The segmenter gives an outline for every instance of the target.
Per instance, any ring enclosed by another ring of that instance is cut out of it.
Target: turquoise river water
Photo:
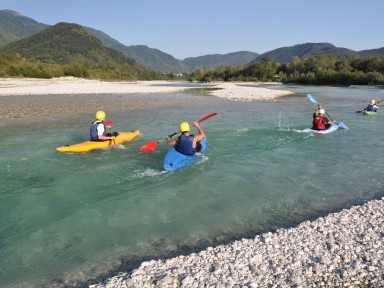
[[[382,89],[362,87],[328,87],[283,85],[271,87],[296,92],[295,96],[286,96],[274,101],[231,101],[193,90],[178,93],[141,96],[148,104],[153,98],[183,99],[190,105],[180,105],[151,109],[149,105],[136,110],[107,112],[107,119],[113,119],[114,129],[120,131],[141,130],[139,137],[117,149],[98,150],[83,154],[66,154],[55,151],[56,146],[76,143],[87,139],[89,126],[93,113],[41,116],[30,119],[11,119],[3,122],[0,127],[0,280],[0,287],[79,287],[98,282],[121,271],[128,271],[138,266],[140,262],[194,252],[204,248],[283,227],[287,227],[384,196],[384,114],[370,117],[354,112],[365,107],[371,99],[382,100],[384,96]],[[139,153],[138,148],[146,142],[159,140],[178,130],[179,121],[192,122],[212,112],[219,112],[216,116],[200,124],[209,138],[206,153],[192,165],[171,173],[162,171],[161,162],[167,150],[165,143],[161,142],[153,153]],[[315,105],[305,96],[310,92],[333,118],[343,122],[350,128],[325,135],[315,135],[297,132],[310,126]]]

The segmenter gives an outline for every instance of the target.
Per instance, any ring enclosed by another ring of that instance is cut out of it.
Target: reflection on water
[[[31,119],[7,120],[7,128],[13,131],[11,135],[0,139],[2,154],[0,161],[0,259],[0,286],[18,287],[26,284],[37,287],[63,287],[98,280],[123,270],[130,270],[144,260],[190,253],[211,245],[226,243],[232,240],[283,227],[287,227],[384,195],[382,178],[384,149],[383,133],[376,133],[383,117],[365,118],[354,110],[365,105],[366,99],[377,99],[377,90],[349,88],[311,87],[311,92],[334,118],[347,124],[350,129],[337,131],[327,135],[312,135],[294,132],[309,127],[315,106],[306,98],[307,87],[294,87],[298,95],[282,98],[275,102],[232,102],[224,99],[196,94],[198,101],[189,102],[192,92],[156,95],[168,104],[174,99],[187,105],[157,105],[152,110],[148,105],[128,110],[113,110],[108,113],[117,131],[141,130],[142,135],[130,142],[124,143],[124,149],[110,149],[94,151],[84,154],[61,154],[54,149],[59,145],[84,141],[88,134],[90,113],[72,113],[61,117],[43,116]],[[219,114],[201,124],[208,137],[208,147],[201,160],[178,171],[169,173],[162,170],[161,163],[167,149],[165,143],[160,143],[153,153],[139,153],[138,148],[148,142],[162,139],[176,129],[181,121],[192,122],[212,112]],[[134,102],[140,102],[140,95],[134,95]],[[152,97],[143,97],[143,102],[151,101]]]

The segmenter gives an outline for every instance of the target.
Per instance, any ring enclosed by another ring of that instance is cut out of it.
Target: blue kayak
[[[200,152],[196,153],[197,154],[191,156],[189,155],[182,154],[176,151],[174,147],[171,147],[166,154],[164,159],[163,162],[163,168],[168,171],[171,171],[179,169],[189,164],[198,158],[205,151],[207,139],[205,135],[204,138],[200,141],[199,142],[201,146],[201,148]]]
[[[299,132],[309,133],[324,134],[328,134],[333,132],[339,129],[349,129],[341,122],[336,122],[336,123],[331,125],[328,129],[324,130],[314,130],[310,128],[307,128]]]

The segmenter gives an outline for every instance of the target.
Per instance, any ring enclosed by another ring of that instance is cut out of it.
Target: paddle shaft
[[[314,103],[319,106],[321,106],[317,101],[311,94],[307,94],[307,97]],[[333,118],[326,112],[325,113],[333,122]]]
[[[170,135],[167,135],[171,138],[180,132],[176,132]],[[167,139],[168,138],[163,138],[162,140],[158,141],[157,142],[157,143],[161,143],[163,141]]]

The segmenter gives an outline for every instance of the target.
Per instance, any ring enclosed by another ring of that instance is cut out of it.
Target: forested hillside
[[[384,85],[384,56],[368,57],[364,58],[351,56],[339,59],[332,55],[322,55],[317,57],[311,56],[306,56],[303,60],[297,56],[293,56],[289,62],[284,64],[273,63],[269,57],[263,57],[260,61],[246,67],[220,67],[216,69],[206,69],[202,67],[198,68],[195,72],[190,75],[190,80],[195,81],[202,81],[206,82],[219,81],[279,81],[285,83],[316,84],[319,85]]]
[[[8,44],[0,49],[0,53],[8,57],[6,61],[16,60],[16,63],[3,71],[4,75],[13,75],[17,73],[25,74],[22,65],[23,61],[30,61],[30,67],[34,67],[34,70],[44,70],[44,73],[35,73],[41,77],[45,77],[51,75],[57,76],[61,74],[80,77],[95,77],[117,79],[158,79],[159,75],[152,70],[127,57],[122,53],[104,46],[101,41],[81,26],[76,24],[63,23],[59,23],[29,37]]]
[[[28,37],[48,27],[48,25],[42,24],[37,22],[30,18],[24,16],[16,12],[9,10],[0,10],[0,47],[6,44],[23,38]]]
[[[289,47],[284,47],[278,48],[268,52],[262,54],[258,56],[255,62],[260,61],[263,57],[267,57],[271,59],[275,63],[280,63],[282,64],[290,62],[292,57],[296,56],[302,59],[307,56],[312,56],[316,57],[322,55],[332,55],[339,59],[341,59],[350,56],[360,56],[358,52],[349,49],[337,47],[332,44],[328,43],[303,43],[305,44],[300,44]]]
[[[189,66],[192,71],[199,67],[212,68],[216,68],[220,66],[230,66],[234,67],[239,66],[245,66],[251,62],[256,59],[259,54],[253,52],[245,51],[239,51],[241,52],[230,53],[222,55],[223,54],[206,55],[198,57],[192,57],[184,59],[182,62]]]

